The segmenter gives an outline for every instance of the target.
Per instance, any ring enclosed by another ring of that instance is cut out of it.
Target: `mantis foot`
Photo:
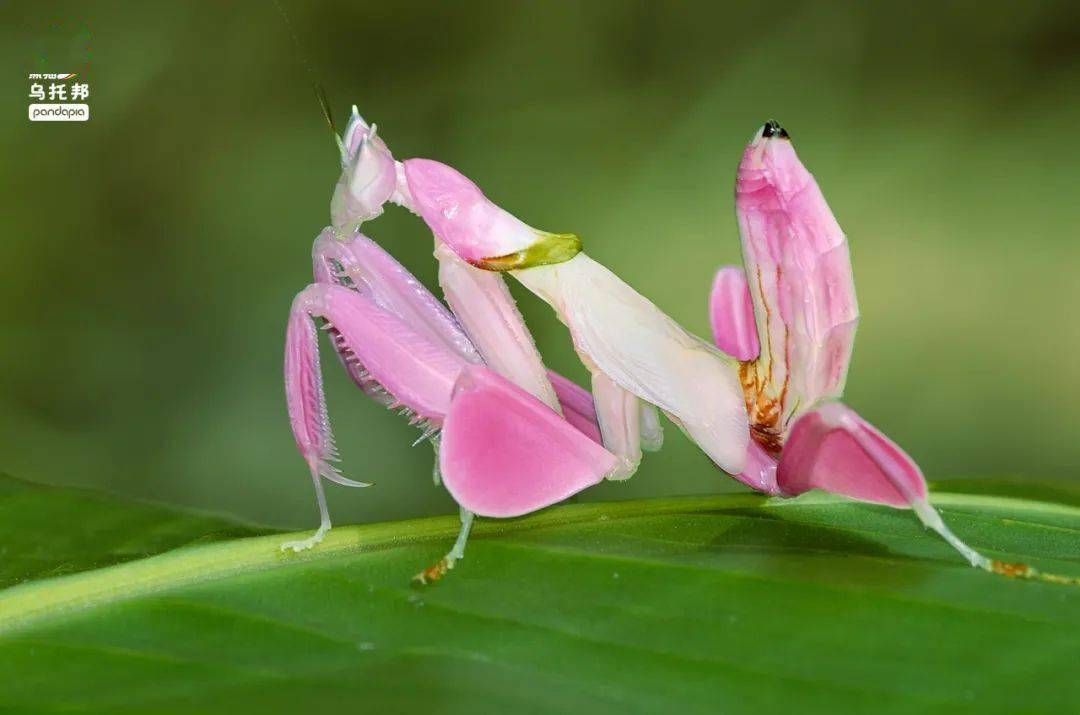
[[[280,549],[283,552],[289,552],[298,553],[313,548],[323,541],[330,528],[329,524],[324,524],[319,527],[313,535],[305,539],[289,541],[281,544]]]
[[[465,547],[471,530],[474,514],[461,507],[460,512],[461,527],[457,538],[451,550],[440,560],[415,575],[411,580],[415,583],[424,586],[439,580],[449,571],[453,569],[456,562],[464,556]]]
[[[313,535],[305,539],[289,541],[281,544],[280,551],[298,553],[312,548],[321,543],[331,528],[331,523],[326,503],[325,495],[321,480],[321,476],[313,464],[311,474],[316,495],[316,499],[320,514],[320,525]]]
[[[413,576],[412,582],[422,586],[429,585],[441,579],[448,571],[453,569],[455,562],[456,561],[447,556]]]

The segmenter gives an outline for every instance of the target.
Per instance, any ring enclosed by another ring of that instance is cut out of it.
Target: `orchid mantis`
[[[916,464],[898,447],[836,399],[841,396],[858,316],[846,241],[814,181],[798,159],[786,133],[772,121],[759,130],[744,153],[737,177],[736,205],[747,268],[725,267],[717,274],[709,305],[715,345],[692,335],[609,270],[586,255],[577,236],[536,231],[489,200],[474,183],[449,166],[427,159],[398,160],[355,110],[340,143],[344,168],[331,205],[332,226],[320,233],[313,250],[315,281],[294,300],[286,339],[286,390],[293,432],[313,478],[322,521],[314,537],[282,546],[297,551],[316,544],[331,526],[320,480],[365,487],[340,475],[322,391],[314,319],[321,320],[346,371],[367,394],[407,415],[436,447],[438,475],[462,509],[462,530],[451,552],[418,578],[437,579],[462,556],[473,515],[507,518],[548,506],[604,479],[626,479],[634,473],[645,451],[662,444],[659,409],[722,469],[760,492],[791,497],[814,487],[875,503],[909,507],[974,565],[989,569],[989,561],[954,536],[926,500],[926,484]],[[439,280],[451,312],[360,230],[361,224],[378,216],[389,201],[418,214],[434,233]],[[546,369],[500,274],[508,273],[549,304],[569,330],[577,353],[591,374],[591,393]]]
[[[333,463],[338,458],[322,388],[315,320],[321,321],[344,368],[360,389],[389,408],[401,411],[437,447],[437,473],[462,507],[462,531],[452,551],[421,578],[437,578],[462,555],[474,513],[496,517],[516,516],[555,503],[617,471],[618,459],[602,447],[590,396],[569,380],[546,372],[529,334],[499,276],[470,267],[450,251],[442,255],[441,279],[450,302],[481,339],[475,343],[454,316],[392,257],[358,231],[362,222],[378,216],[387,200],[410,205],[409,189],[399,179],[400,169],[374,131],[356,116],[342,138],[343,174],[330,207],[334,225],[323,230],[313,246],[314,280],[293,302],[286,335],[285,384],[291,425],[297,446],[310,467],[321,518],[320,527],[311,538],[282,544],[285,550],[299,551],[317,545],[331,526],[321,480],[357,487],[368,485],[342,476]],[[545,239],[541,245],[557,260],[560,245],[573,253],[577,237],[541,234],[511,221],[507,227]]]

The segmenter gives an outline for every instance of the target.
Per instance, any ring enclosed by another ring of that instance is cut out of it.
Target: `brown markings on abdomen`
[[[782,445],[781,430],[779,425],[781,413],[781,400],[772,398],[767,395],[764,388],[767,383],[762,381],[753,361],[744,361],[739,363],[739,372],[749,423],[750,436],[764,449],[773,456],[779,455]]]

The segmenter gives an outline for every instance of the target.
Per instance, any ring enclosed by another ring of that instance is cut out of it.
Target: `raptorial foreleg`
[[[285,386],[291,425],[298,448],[309,465],[320,510],[320,527],[310,539],[284,544],[283,548],[299,551],[319,543],[331,526],[321,482],[322,477],[343,485],[359,487],[368,484],[345,478],[333,464],[338,456],[328,418],[322,380],[314,319],[322,320],[345,367],[366,392],[390,408],[404,411],[412,422],[434,429],[439,426],[448,409],[453,385],[466,360],[450,348],[413,329],[396,315],[380,307],[370,297],[344,286],[316,283],[303,290],[294,301],[287,329],[285,363]]]
[[[294,303],[287,329],[285,359],[285,387],[291,426],[297,446],[308,465],[313,482],[320,515],[320,526],[310,538],[282,543],[282,550],[302,551],[319,543],[331,527],[322,480],[326,478],[346,486],[363,487],[369,484],[346,479],[333,463],[339,458],[329,422],[323,388],[315,326],[302,304]]]

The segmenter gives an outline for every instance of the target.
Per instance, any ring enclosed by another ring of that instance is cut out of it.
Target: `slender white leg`
[[[317,470],[312,469],[312,475],[318,507],[320,512],[320,525],[313,535],[305,539],[286,542],[281,545],[281,551],[287,551],[300,552],[312,548],[321,542],[331,527],[331,523],[321,478]]]
[[[616,384],[602,372],[594,371],[592,377],[592,389],[598,422],[603,440],[604,447],[619,458],[619,468],[607,478],[614,480],[623,480],[632,476],[639,466],[642,456],[640,420],[641,414],[639,399],[633,394]]]
[[[639,400],[640,414],[641,450],[652,452],[659,451],[663,444],[664,435],[658,409],[653,405]]]
[[[972,566],[986,570],[992,570],[991,561],[964,542],[952,532],[944,522],[939,514],[926,500],[918,499],[911,503],[912,509],[924,525],[938,534],[971,563]]]
[[[441,486],[442,480],[440,468],[439,463],[439,458],[437,452],[436,453],[434,463],[433,462],[432,475],[434,484],[436,487]]]
[[[434,461],[432,471],[432,475],[435,486],[437,487],[441,485],[442,481],[440,469],[440,458],[439,454],[440,444],[440,435],[437,433],[430,438],[430,442],[432,446],[434,455]]]
[[[487,365],[561,414],[561,407],[535,344],[501,275],[473,267],[461,259],[441,242],[437,242],[435,255],[439,263],[439,281],[447,302],[482,356]]]
[[[458,536],[452,548],[443,558],[414,576],[413,581],[422,585],[426,585],[442,578],[448,571],[453,569],[456,562],[464,557],[465,549],[475,514],[461,507],[459,513],[461,525]]]
[[[453,563],[457,560],[463,558],[467,541],[470,533],[474,517],[473,513],[462,508],[459,513],[461,524],[461,528],[458,536],[452,548],[446,557],[449,564],[449,568],[453,568]]]

